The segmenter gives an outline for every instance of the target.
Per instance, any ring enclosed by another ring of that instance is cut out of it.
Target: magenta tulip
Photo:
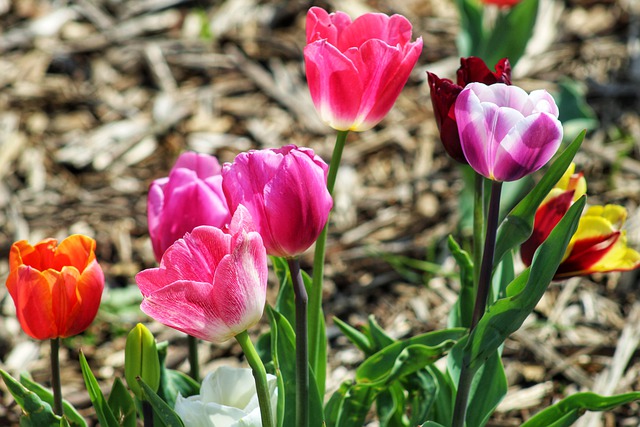
[[[347,14],[340,12],[329,14],[319,7],[312,7],[307,14],[306,29],[307,45],[304,49],[306,74],[312,99],[321,119],[334,129],[343,131],[347,130],[362,131],[367,130],[379,123],[390,110],[405,84],[422,51],[422,39],[411,42],[412,26],[405,17],[398,15],[389,16],[378,13],[366,13],[352,22]]]
[[[455,106],[455,113],[462,149],[469,164],[479,174],[496,181],[511,181],[519,179],[541,168],[556,152],[561,142],[563,133],[561,124],[558,118],[558,109],[552,96],[543,90],[536,90],[528,94],[519,87],[502,84],[485,85],[481,83],[470,83],[458,96]]]
[[[148,226],[155,256],[159,263],[165,250],[186,233],[201,225],[209,225],[221,228],[229,222],[231,217],[222,189],[221,168],[216,158],[210,155],[187,152],[179,157],[168,177],[157,179],[151,184],[148,197]]]
[[[241,204],[249,211],[256,229],[261,235],[269,255],[287,257],[291,257],[301,254],[315,242],[326,223],[332,204],[332,199],[326,187],[328,165],[310,149],[289,145],[278,149],[252,150],[238,155],[232,164],[227,163],[223,167],[223,189],[232,212]]]
[[[142,311],[159,322],[198,338],[213,342],[223,342],[246,330],[257,323],[262,315],[266,298],[268,268],[266,252],[260,234],[242,229],[234,229],[228,235],[220,229],[210,226],[197,227],[169,247],[162,257],[160,267],[144,270],[136,275],[136,281],[144,298],[141,307]]]

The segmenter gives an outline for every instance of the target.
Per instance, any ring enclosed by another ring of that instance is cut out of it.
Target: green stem
[[[485,210],[484,193],[484,177],[476,172],[474,172],[475,176],[473,219],[473,244],[472,248],[473,264],[474,296],[477,295],[477,288],[479,281],[483,251],[482,250],[482,242],[484,241],[485,225],[485,219],[484,214]],[[466,319],[464,326],[469,327],[471,320],[470,316],[471,312],[471,307],[476,303],[472,301],[460,308],[468,308],[468,313],[465,309],[461,315],[461,319]]]
[[[273,427],[273,419],[269,390],[267,380],[265,367],[249,337],[247,330],[239,334],[235,337],[242,348],[246,358],[249,364],[252,369],[256,387],[261,415],[262,427]]]
[[[153,409],[149,401],[143,400],[141,403],[142,407],[143,417],[143,423],[144,427],[153,427],[154,425],[154,416]]]
[[[306,291],[300,270],[300,266],[298,258],[287,258],[295,296],[296,326],[295,325],[296,333],[296,426],[301,427],[307,427],[309,424],[309,370],[307,334],[307,304],[308,300]]]
[[[190,367],[190,374],[191,378],[198,382],[200,381],[199,363],[198,352],[198,338],[190,335],[188,337],[188,345],[189,353],[188,355]]]
[[[59,356],[60,337],[50,339],[51,349],[51,353],[50,357],[51,363],[51,380],[53,392],[54,404],[54,412],[56,415],[63,416],[63,409],[61,385]]]
[[[313,370],[316,374],[318,388],[320,396],[324,396],[324,389],[325,385],[321,378],[320,372],[324,372],[326,368],[326,360],[320,360],[320,354],[325,354],[327,353],[318,351],[322,345],[326,345],[326,336],[321,336],[322,296],[323,281],[324,273],[325,251],[328,227],[328,221],[316,242],[314,257],[312,285],[309,300],[308,314],[309,346],[310,363]],[[336,140],[329,168],[327,180],[327,189],[332,196],[343,151],[346,141],[348,131],[339,131]]]
[[[484,249],[481,268],[479,276],[476,299],[470,329],[470,333],[473,331],[485,311],[491,283],[495,245],[498,222],[502,182],[492,181],[491,192],[487,221],[486,234]],[[452,423],[452,427],[464,427],[471,384],[476,370],[473,371],[467,368],[466,364],[463,359],[458,385]]]

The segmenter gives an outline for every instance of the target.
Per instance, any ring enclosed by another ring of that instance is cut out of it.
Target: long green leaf
[[[81,351],[79,356],[81,370],[89,396],[101,426],[108,427],[120,427],[104,396],[94,375],[93,374],[83,353]]]
[[[0,373],[9,391],[23,411],[20,421],[20,426],[47,427],[58,427],[65,424],[65,420],[61,417],[55,415],[50,405],[42,400],[36,393],[28,389],[23,385],[17,381],[6,372],[0,369]]]
[[[325,406],[324,414],[327,427],[336,427],[339,417],[341,408],[344,400],[350,387],[353,385],[353,381],[348,380],[341,383],[340,387],[334,392]]]
[[[485,37],[483,29],[483,11],[481,3],[473,0],[456,0],[456,5],[460,15],[460,31],[457,38],[457,43],[458,51],[461,57],[474,56],[481,56],[483,43]]]
[[[543,295],[552,279],[564,254],[566,248],[577,227],[579,219],[587,199],[583,197],[575,202],[536,252],[533,258],[532,265],[515,279],[507,290],[508,297],[499,300],[490,306],[470,335],[464,350],[463,362],[472,370],[478,369],[509,335],[519,328]],[[511,289],[518,289],[517,294]]]
[[[367,384],[354,384],[349,388],[341,405],[336,427],[348,427],[363,426],[367,415],[375,399],[383,389]]]
[[[469,327],[475,302],[473,278],[473,262],[468,252],[464,251],[451,235],[448,237],[448,247],[460,270],[460,290],[458,299],[452,308],[449,317],[449,327]]]
[[[144,394],[144,397],[153,409],[155,415],[157,415],[162,422],[168,427],[184,427],[184,423],[175,411],[139,377],[136,378]]]
[[[360,383],[366,383],[380,385],[387,384],[402,376],[420,369],[440,357],[454,345],[456,341],[466,334],[466,328],[456,328],[431,332],[393,343],[366,359],[356,370],[356,380]],[[419,354],[421,358],[416,358],[413,354]]]
[[[523,0],[513,7],[505,14],[499,15],[492,32],[486,40],[483,58],[487,64],[496,64],[501,58],[508,57],[513,68],[522,56],[532,35],[537,15],[538,7],[538,0]]]
[[[338,318],[334,317],[333,319],[334,323],[347,338],[353,344],[359,349],[367,356],[369,356],[375,352],[371,343],[368,336],[349,325]]]
[[[584,140],[585,132],[582,132],[556,159],[535,187],[506,217],[498,229],[494,259],[494,265],[498,265],[505,254],[518,246],[522,243],[531,235],[536,211],[540,204],[566,171]]]
[[[634,401],[640,400],[640,392],[634,392],[610,396],[603,396],[589,392],[584,392],[571,395],[538,413],[524,423],[521,427],[546,427],[553,426],[557,427],[566,426],[570,426],[573,422],[587,411],[606,411]]]
[[[130,393],[125,386],[120,378],[116,377],[113,384],[108,400],[108,405],[121,427],[135,427],[137,422],[137,414],[135,402]]]
[[[401,384],[396,382],[388,388],[381,391],[375,400],[379,423],[381,427],[408,427],[408,419],[404,413],[406,397],[405,396],[405,391]]]
[[[29,390],[37,394],[41,399],[52,407],[53,407],[53,393],[39,384],[33,381],[28,374],[22,373],[20,376],[20,383],[26,387]],[[67,419],[71,427],[86,427],[87,425],[86,421],[68,401],[63,400],[63,405],[64,415]]]
[[[466,423],[467,427],[481,427],[485,425],[499,404],[507,393],[508,385],[506,376],[501,359],[497,350],[478,371],[474,377],[470,392],[470,397],[466,419]]]

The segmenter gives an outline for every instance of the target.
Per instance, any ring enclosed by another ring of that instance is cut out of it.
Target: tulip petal
[[[504,181],[511,181],[519,179],[538,170],[547,163],[559,148],[562,138],[562,126],[556,118],[546,113],[530,115],[517,123],[502,141],[497,151],[495,160],[494,175],[497,180]]]
[[[86,268],[87,264],[95,258],[94,252],[95,250],[95,241],[87,236],[76,234],[68,237],[61,242],[54,251],[54,260],[50,267],[58,271],[62,271],[63,267],[68,266],[72,266],[76,268],[78,272],[82,272]]]
[[[221,175],[221,167],[216,157],[194,152],[186,152],[180,155],[172,169],[185,169],[194,171],[197,177],[204,180],[209,177]]]
[[[6,285],[16,307],[16,314],[21,326],[25,333],[35,339],[42,340],[56,337],[57,332],[52,307],[50,284],[44,275],[34,268],[24,265],[22,265],[11,271],[7,279]]]
[[[229,328],[212,306],[212,300],[217,297],[213,294],[211,283],[197,282],[185,280],[178,280],[146,296],[141,304],[141,311],[163,324],[201,339],[218,342],[226,341],[235,335],[230,332]]]
[[[323,9],[318,7],[312,7],[309,11],[306,18],[306,40],[307,44],[323,39],[327,40],[332,45],[337,46],[339,34],[352,23],[351,19],[347,14],[338,11],[334,13],[330,14]]]
[[[335,47],[324,40],[320,40],[305,46],[304,51],[306,74],[310,92],[314,104],[322,120],[330,126],[338,130],[349,130],[357,116],[363,91],[363,87],[358,70],[349,59]]]
[[[78,334],[88,328],[95,318],[99,308],[104,287],[104,275],[102,270],[96,260],[94,259],[84,270],[80,275],[75,286],[75,291],[78,295],[78,310],[73,321],[69,323],[64,336],[66,337]]]

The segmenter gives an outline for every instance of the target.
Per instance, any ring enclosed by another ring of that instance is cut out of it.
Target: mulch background
[[[125,334],[137,321],[147,322],[159,339],[171,341],[169,365],[186,370],[184,336],[146,319],[137,308],[138,294],[132,277],[140,270],[155,265],[146,225],[146,192],[151,180],[166,175],[179,154],[185,149],[214,154],[224,163],[243,150],[292,144],[311,147],[328,161],[335,136],[316,116],[305,83],[302,55],[305,13],[312,4],[357,15],[369,11],[405,14],[414,25],[414,35],[424,37],[424,51],[410,80],[389,116],[372,131],[350,135],[340,172],[326,260],[325,312],[358,326],[371,315],[397,338],[443,327],[457,291],[455,266],[446,249],[446,236],[458,233],[460,191],[465,187],[458,169],[439,144],[424,70],[453,79],[458,62],[455,40],[459,21],[451,0],[293,1],[76,0],[72,1],[0,0],[0,281],[6,279],[11,242],[82,233],[95,237],[108,288],[98,320],[81,336],[66,340],[62,349],[64,393],[88,417],[94,419],[76,360],[81,346],[106,391],[122,371]],[[589,181],[589,203],[619,203],[629,208],[628,235],[631,246],[640,248],[640,4],[637,0],[540,0],[544,14],[528,55],[514,68],[514,82],[528,90],[544,88],[553,92],[564,77],[580,82],[601,125],[589,135],[575,161]],[[589,389],[605,394],[639,389],[640,306],[636,273],[585,277],[553,284],[528,321],[505,345],[504,357],[511,390],[490,422],[491,426],[516,426],[539,409],[570,393]],[[7,290],[0,286],[0,367],[15,375],[27,369],[38,381],[48,384],[48,346],[33,341],[20,331]],[[328,322],[331,341],[329,391],[351,375],[363,357]],[[200,345],[204,373],[222,364],[241,364],[240,348],[231,342],[221,345]],[[580,426],[639,426],[638,404],[631,404],[605,415],[585,416]],[[402,273],[385,261],[394,256],[407,256],[442,265],[440,274]],[[0,426],[18,425],[19,409],[0,382]],[[309,266],[310,252],[302,260]]]

